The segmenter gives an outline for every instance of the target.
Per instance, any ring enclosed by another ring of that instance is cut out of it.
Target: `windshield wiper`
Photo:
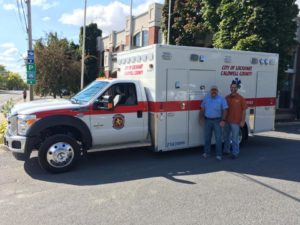
[[[74,104],[79,104],[79,100],[73,97],[72,99],[71,97],[71,102]]]

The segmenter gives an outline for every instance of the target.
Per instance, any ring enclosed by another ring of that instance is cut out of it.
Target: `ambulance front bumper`
[[[6,134],[4,136],[4,143],[8,148],[10,151],[18,153],[25,153],[25,149],[27,138],[28,137],[13,135],[9,135],[7,131]]]

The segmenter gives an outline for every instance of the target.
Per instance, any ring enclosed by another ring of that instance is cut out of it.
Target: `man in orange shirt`
[[[228,106],[228,111],[226,119],[226,124],[224,128],[224,154],[231,154],[231,158],[235,159],[236,158],[238,157],[240,151],[239,146],[239,135],[240,127],[242,128],[244,126],[247,106],[245,99],[240,95],[237,93],[238,89],[238,85],[236,81],[235,82],[234,80],[230,86],[231,95],[230,93],[226,98]],[[232,151],[230,151],[230,147],[232,147]]]

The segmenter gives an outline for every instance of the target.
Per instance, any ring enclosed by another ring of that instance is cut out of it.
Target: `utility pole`
[[[85,53],[85,44],[86,28],[86,10],[87,0],[85,0],[84,13],[84,19],[83,32],[82,53],[81,70],[81,89],[83,89],[84,83],[84,69],[85,63],[84,65]]]
[[[129,31],[129,50],[133,49],[132,48],[132,0],[130,0],[130,11],[129,26],[130,26]]]
[[[170,32],[171,28],[170,30],[171,18],[171,0],[169,0],[169,5],[168,20],[168,31],[167,42],[168,46],[170,43]]]
[[[28,48],[29,50],[33,50],[32,47],[32,30],[31,13],[31,0],[28,0],[26,1],[27,5],[27,9],[28,25],[27,31],[28,35]],[[31,84],[29,85],[30,89],[30,101],[32,101],[34,99],[33,94],[33,85]]]

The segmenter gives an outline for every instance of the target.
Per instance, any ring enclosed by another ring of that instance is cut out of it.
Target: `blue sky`
[[[31,0],[32,10],[32,19],[33,41],[45,36],[45,34],[51,32],[57,32],[61,38],[65,37],[69,40],[73,40],[76,44],[78,41],[80,28],[83,24],[83,18],[84,0]],[[0,64],[5,66],[7,70],[19,73],[24,77],[25,71],[24,58],[27,54],[28,44],[23,12],[22,5],[24,6],[25,15],[27,15],[27,8],[24,0],[0,0],[0,25],[1,29],[0,36]],[[130,0],[118,0],[114,1],[106,0],[87,0],[87,25],[91,22],[96,22],[102,31],[104,36],[113,30],[120,30],[125,28],[125,18],[129,13]],[[154,2],[163,2],[163,0],[133,0],[133,14],[137,15],[148,10],[148,5]]]
[[[32,16],[33,38],[35,40],[45,36],[46,33],[53,32],[57,32],[61,38],[65,37],[69,40],[72,40],[76,43],[78,43],[79,32],[80,28],[83,24],[83,16],[84,0],[31,0],[32,8]],[[5,66],[7,70],[19,73],[23,76],[25,75],[24,57],[26,56],[28,47],[27,35],[24,23],[24,16],[22,12],[22,3],[27,16],[27,9],[25,4],[25,0],[0,0],[0,25],[1,29],[0,36],[0,64]],[[125,18],[129,13],[129,8],[130,0],[87,0],[87,25],[91,22],[96,22],[102,31],[104,36],[113,30],[120,30],[125,28]],[[133,0],[133,14],[137,15],[148,10],[148,5],[154,2],[158,2],[163,3],[163,0]],[[296,0],[297,3],[299,6],[300,0]]]

